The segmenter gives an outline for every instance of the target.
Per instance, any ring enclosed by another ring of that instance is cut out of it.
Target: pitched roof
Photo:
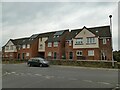
[[[104,37],[111,37],[110,26],[103,26],[99,27],[87,28],[87,29],[97,36]]]
[[[41,33],[37,36],[40,38],[41,37],[48,37],[56,32],[48,32],[46,33]]]
[[[69,29],[67,29],[65,30],[57,31],[51,34],[48,39],[47,42],[57,42],[61,40],[63,34],[67,31],[69,31]],[[54,36],[55,36],[55,37],[54,38]]]
[[[70,32],[69,33],[66,37],[66,40],[70,40],[78,34],[82,29],[78,29],[74,30],[70,30],[72,31]]]
[[[86,28],[85,25],[82,29],[78,29],[70,30],[72,31],[68,33],[70,34],[66,37],[66,40],[70,40],[76,36],[77,34],[83,30],[83,28],[85,28],[97,36],[102,37],[111,37],[110,26],[102,26],[98,27]]]
[[[53,35],[62,35],[64,31],[58,31]]]
[[[27,43],[30,38],[29,37],[27,38],[23,38],[15,39],[11,39],[11,40],[14,44],[15,45],[22,45]]]

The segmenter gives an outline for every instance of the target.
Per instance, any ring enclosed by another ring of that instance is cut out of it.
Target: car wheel
[[[40,64],[39,66],[42,67],[44,65]]]
[[[31,67],[31,64],[29,62],[28,66]]]

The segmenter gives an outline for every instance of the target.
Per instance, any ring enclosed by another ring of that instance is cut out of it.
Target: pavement
[[[114,87],[118,86],[118,71],[117,69],[113,69],[95,68],[84,67],[66,66],[52,65],[49,67],[29,67],[25,64],[27,63],[22,63],[24,64],[3,64],[2,69],[3,70],[2,77],[2,87],[5,88],[116,88]]]

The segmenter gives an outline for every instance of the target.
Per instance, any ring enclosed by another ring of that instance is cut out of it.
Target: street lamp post
[[[109,15],[110,21],[110,27],[111,37],[111,41],[112,51],[113,51],[113,47],[112,40],[112,15]],[[112,53],[112,67],[114,67],[114,61],[113,56],[113,52]]]

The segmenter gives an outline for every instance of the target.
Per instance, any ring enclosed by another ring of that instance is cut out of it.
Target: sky
[[[0,27],[1,28],[0,33],[2,33],[2,42],[0,42],[1,47],[2,46],[6,44],[9,39],[13,39],[27,37],[31,36],[32,34],[45,33],[43,32],[57,31],[67,29],[71,29],[69,30],[76,29],[80,29],[84,27],[85,25],[87,28],[92,27],[103,26],[110,25],[109,15],[112,15],[112,26],[113,46],[113,50],[118,50],[118,3],[116,2],[2,2],[2,18],[2,24]],[[1,4],[0,6],[1,8]]]

